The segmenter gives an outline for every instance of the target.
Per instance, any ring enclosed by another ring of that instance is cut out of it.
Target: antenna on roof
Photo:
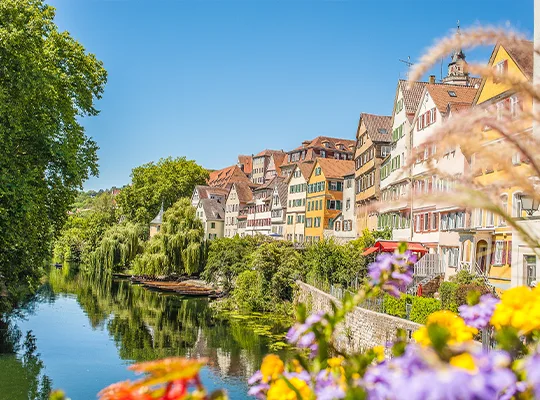
[[[398,60],[401,62],[407,65],[407,81],[409,78],[409,74],[411,66],[415,64],[410,61],[410,56],[408,56],[407,59],[407,61],[400,59]]]

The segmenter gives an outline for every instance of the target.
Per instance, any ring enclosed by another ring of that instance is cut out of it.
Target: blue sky
[[[458,19],[464,28],[480,24],[503,26],[509,24],[532,38],[533,28],[533,0],[501,1],[497,0],[441,1],[400,0],[312,1],[306,0],[286,1],[254,0],[232,1],[128,0],[49,0],[57,9],[57,23],[62,30],[67,30],[91,52],[104,62],[109,78],[104,97],[99,103],[100,116],[83,120],[87,131],[99,144],[100,176],[87,181],[84,189],[96,189],[127,184],[132,167],[168,156],[185,156],[208,168],[216,169],[235,164],[237,155],[256,153],[265,148],[289,150],[318,135],[354,138],[360,112],[390,115],[398,77],[405,78],[406,67],[399,59],[417,60],[428,46],[454,28]],[[468,60],[488,60],[490,48],[468,54]]]

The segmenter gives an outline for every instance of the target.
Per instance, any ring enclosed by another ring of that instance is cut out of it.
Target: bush
[[[248,270],[241,273],[238,276],[235,283],[235,288],[233,292],[233,297],[238,307],[246,311],[265,311],[265,303],[263,289],[263,280],[260,272]]]
[[[412,306],[409,318],[412,321],[421,324],[425,324],[428,316],[434,312],[441,310],[441,301],[432,298],[418,297],[412,296]]]
[[[457,306],[455,294],[459,286],[457,283],[451,282],[442,282],[439,288],[439,291],[442,309],[447,309],[457,313]]]
[[[467,284],[458,286],[458,287],[455,293],[455,298],[456,306],[464,305],[468,303],[467,300],[468,293],[471,291],[476,291],[482,294],[492,293],[485,285],[481,285],[473,283],[474,284]]]
[[[481,278],[477,275],[470,272],[466,270],[459,270],[455,275],[450,278],[451,281],[460,285],[475,284],[480,285],[483,283]]]
[[[403,295],[398,299],[385,293],[384,300],[384,310],[386,314],[392,315],[401,318],[406,318],[406,305],[407,299],[413,296]]]

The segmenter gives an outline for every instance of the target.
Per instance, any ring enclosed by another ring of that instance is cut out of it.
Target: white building
[[[270,208],[271,212],[271,236],[277,239],[285,239],[285,220],[287,213],[287,192],[288,186],[284,178],[274,178],[274,187],[272,195]]]
[[[224,218],[225,214],[224,205],[215,199],[201,199],[196,210],[197,216],[202,222],[204,227],[206,239],[210,240],[223,237],[224,233]]]
[[[253,199],[247,203],[247,208],[246,225],[244,233],[247,236],[254,236],[258,234],[265,235],[270,235],[272,226],[271,221],[271,201],[274,190],[274,180],[269,182],[254,189],[253,194]]]
[[[191,201],[192,206],[197,208],[198,204],[201,199],[213,199],[219,201],[220,203],[225,204],[225,201],[228,194],[228,189],[223,188],[219,187],[214,187],[201,185],[197,185],[194,190],[192,194]]]
[[[413,191],[411,197],[413,216],[413,234],[412,241],[422,243],[433,253],[439,254],[444,266],[457,268],[459,261],[460,236],[456,229],[464,228],[466,213],[464,209],[452,205],[450,193],[447,202],[431,198],[429,194],[449,192],[453,191],[453,181],[458,179],[469,170],[469,163],[459,148],[437,149],[433,134],[448,116],[453,106],[463,108],[470,108],[477,93],[477,88],[473,87],[429,83],[425,86],[413,121],[412,134],[413,155],[415,159],[412,168]],[[435,163],[430,157],[438,158]]]
[[[257,185],[253,184],[249,184],[242,182],[234,183],[231,188],[227,197],[225,205],[225,218],[224,237],[234,237],[238,232],[238,219],[240,212],[247,204],[247,203],[253,199],[253,190]]]
[[[314,164],[313,160],[307,162],[301,162],[294,166],[288,181],[286,227],[285,238],[290,241],[297,243],[304,243],[306,201],[307,181],[311,174]]]

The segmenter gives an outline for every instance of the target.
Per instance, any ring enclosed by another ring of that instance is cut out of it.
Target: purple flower
[[[317,392],[316,392],[318,400],[329,400],[342,399],[345,397],[345,393],[343,389],[336,385],[329,385]]]
[[[339,386],[333,374],[327,370],[321,370],[317,375],[315,379],[315,391],[318,400],[326,400],[341,399],[345,397],[345,393],[343,389]]]
[[[403,254],[383,253],[378,255],[376,261],[369,266],[368,274],[372,285],[379,286],[391,295],[398,298],[400,295],[413,280],[413,270],[412,266],[416,260],[416,256],[409,252]]]
[[[258,399],[264,399],[266,398],[265,391],[269,390],[269,385],[265,383],[261,383],[261,384],[254,386],[251,387],[248,392],[248,395],[256,397]]]
[[[254,384],[259,382],[262,380],[263,376],[260,370],[257,370],[248,380],[248,384],[250,385],[254,385]]]
[[[286,337],[287,341],[291,344],[295,344],[300,338],[307,330],[308,329],[307,325],[303,324],[294,324],[289,330],[286,335]]]
[[[316,338],[314,332],[311,331],[305,334],[298,340],[297,345],[300,348],[307,348],[311,346],[315,341]]]
[[[459,307],[460,316],[464,319],[466,324],[477,329],[483,329],[488,326],[497,304],[499,303],[499,299],[490,294],[485,294],[480,297],[480,302],[474,306],[463,305]]]
[[[314,324],[319,322],[322,321],[324,314],[324,312],[320,311],[317,312],[312,314],[306,319],[305,324],[306,325],[309,327],[313,326]]]
[[[415,400],[436,399],[459,400],[484,400],[509,398],[518,391],[516,377],[509,368],[510,358],[505,352],[495,352],[472,354],[475,361],[476,370],[472,371],[442,363],[432,350],[409,345],[403,356],[369,367],[360,383],[367,390],[369,400],[388,400],[402,398],[405,392],[407,399]]]
[[[529,385],[533,388],[535,395],[538,399],[540,396],[540,353],[536,353],[526,359],[524,366],[526,373],[526,380]]]

